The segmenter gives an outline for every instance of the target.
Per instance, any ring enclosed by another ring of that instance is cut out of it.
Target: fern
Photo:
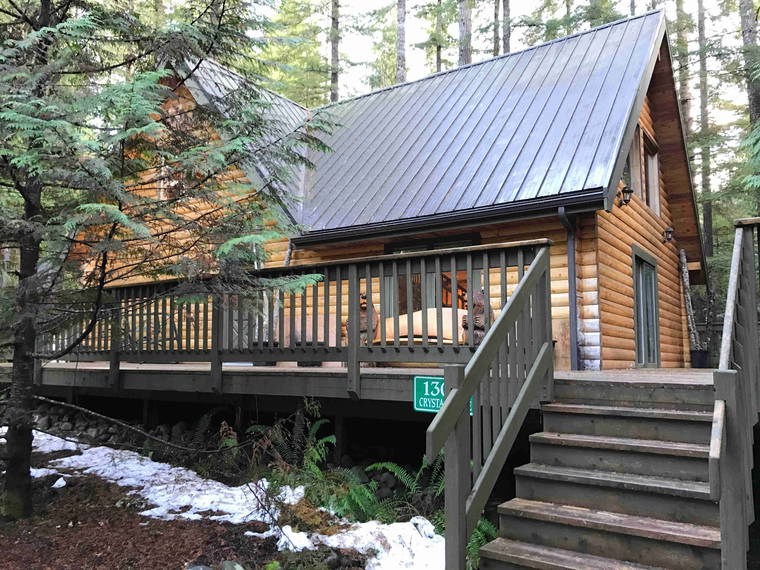
[[[478,522],[473,532],[469,538],[466,549],[467,551],[467,566],[468,570],[474,570],[479,568],[480,557],[479,552],[481,547],[498,537],[498,528],[486,518],[481,518]]]

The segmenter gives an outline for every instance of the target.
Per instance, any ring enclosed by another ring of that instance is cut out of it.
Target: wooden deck
[[[77,388],[100,391],[105,395],[116,395],[125,392],[203,393],[219,394],[211,377],[211,365],[207,363],[122,363],[120,370],[120,390],[114,389],[110,382],[108,362],[55,362],[46,364],[42,369],[40,387]],[[347,368],[338,366],[323,367],[287,366],[258,366],[226,363],[222,369],[222,395],[288,396],[303,397],[349,399],[346,388]],[[441,368],[368,368],[361,368],[363,381],[360,396],[361,400],[401,402],[412,402],[412,380],[415,375],[443,375]],[[3,363],[0,367],[0,382],[7,382],[11,364]]]

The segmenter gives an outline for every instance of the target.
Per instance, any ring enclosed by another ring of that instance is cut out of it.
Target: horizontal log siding
[[[661,363],[663,367],[684,367],[688,361],[688,340],[685,333],[686,318],[679,269],[677,236],[671,243],[663,243],[663,230],[674,224],[661,167],[660,186],[660,216],[637,196],[633,196],[629,205],[621,207],[616,205],[611,212],[598,211],[596,216],[599,302],[601,342],[601,365],[605,369],[628,368],[635,366],[634,300],[632,243],[650,253],[657,261]],[[644,105],[639,122],[640,126],[657,142],[648,98]]]

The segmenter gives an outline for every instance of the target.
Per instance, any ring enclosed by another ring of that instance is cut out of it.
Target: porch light
[[[663,232],[663,243],[671,242],[673,240],[674,234],[674,229],[671,227],[667,227]]]
[[[621,201],[620,205],[623,206],[629,204],[634,193],[634,189],[627,185],[622,188],[621,193]]]

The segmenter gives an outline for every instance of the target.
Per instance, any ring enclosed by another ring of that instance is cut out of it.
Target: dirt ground
[[[243,535],[247,531],[262,532],[267,526],[256,522],[239,525],[209,521],[159,520],[138,515],[150,506],[128,493],[129,489],[112,484],[93,476],[67,478],[66,486],[56,489],[51,487],[58,475],[34,479],[35,517],[12,523],[0,521],[0,570],[54,569],[121,569],[125,570],[182,569],[192,562],[213,566],[225,560],[235,560],[250,569],[257,569],[274,560],[278,560],[283,568],[363,568],[366,562],[363,556],[351,551],[331,551],[327,549],[301,554],[277,552],[274,538],[262,539]],[[40,466],[53,456],[41,457],[36,453],[34,464]]]

